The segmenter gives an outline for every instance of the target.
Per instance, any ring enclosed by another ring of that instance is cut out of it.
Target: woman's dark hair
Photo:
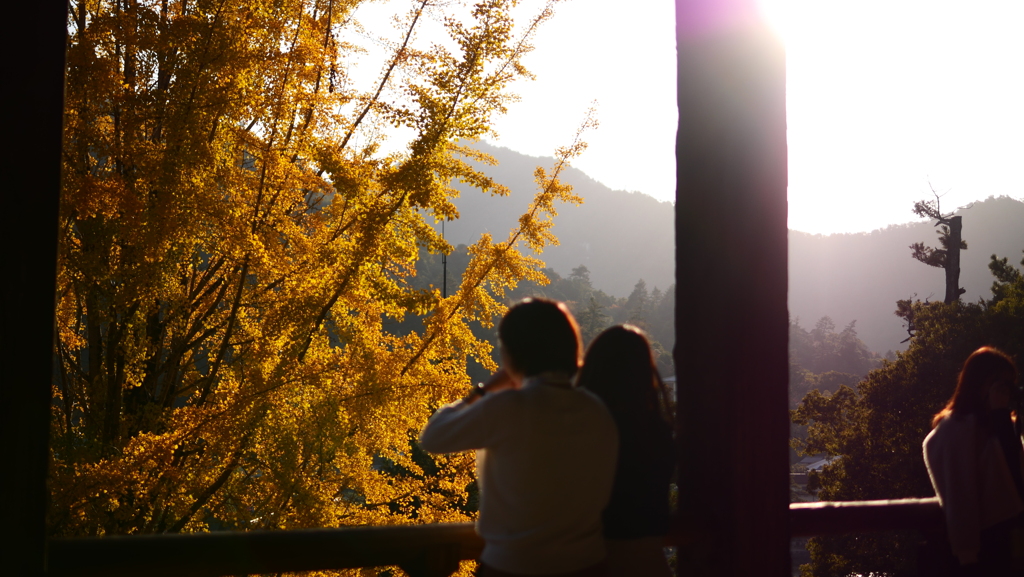
[[[528,377],[547,372],[561,372],[571,377],[578,371],[581,345],[578,327],[568,308],[560,302],[541,298],[528,298],[513,306],[505,315],[498,326],[498,335],[502,349],[515,370]]]
[[[663,436],[671,434],[671,420],[665,388],[658,374],[648,339],[640,329],[630,325],[616,325],[600,333],[587,349],[578,381],[578,386],[588,389],[602,399],[618,425],[621,435]]]
[[[954,393],[943,410],[935,415],[932,424],[934,428],[941,420],[950,415],[986,415],[988,411],[988,393],[991,385],[1003,379],[1011,383],[1015,382],[1017,377],[1017,369],[1013,360],[1003,352],[993,347],[986,346],[978,349],[971,354],[965,362],[959,376],[957,385]]]

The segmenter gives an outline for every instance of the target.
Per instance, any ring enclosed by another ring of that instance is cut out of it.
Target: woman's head
[[[565,305],[556,301],[539,298],[528,298],[514,306],[508,311],[499,324],[498,333],[502,353],[514,371],[528,377],[547,372],[561,372],[571,377],[578,371],[581,346],[579,332],[576,322]]]
[[[579,385],[598,395],[606,404],[617,420],[665,420],[663,390],[648,340],[641,330],[629,325],[617,325],[607,329],[597,336],[587,349],[578,381]]]
[[[1012,359],[1004,353],[993,347],[982,347],[973,352],[965,362],[959,376],[955,392],[943,411],[936,415],[933,421],[933,427],[945,416],[951,414],[986,414],[991,408],[993,392],[1001,393],[1003,387],[1009,389],[1017,379],[1017,369]]]

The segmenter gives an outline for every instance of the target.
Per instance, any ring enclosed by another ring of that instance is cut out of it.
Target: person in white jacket
[[[1011,420],[1010,405],[1011,390],[1017,378],[1016,366],[1007,355],[991,347],[983,347],[972,353],[963,366],[954,394],[944,409],[934,416],[932,430],[923,443],[925,462],[934,488],[943,508],[951,548],[959,564],[954,571],[964,575],[1007,576],[1020,574],[1012,553],[1012,536],[1024,517],[1024,448]]]
[[[499,325],[499,343],[503,368],[484,385],[476,386],[461,400],[438,409],[421,432],[419,443],[424,450],[438,454],[476,449],[480,502],[477,530],[486,543],[479,562],[478,575],[489,577],[532,575],[587,577],[603,575],[605,554],[601,516],[610,496],[615,471],[618,439],[614,421],[600,400],[588,391],[574,387],[571,380],[579,367],[580,339],[575,321],[564,304],[543,299],[528,299],[510,309]]]

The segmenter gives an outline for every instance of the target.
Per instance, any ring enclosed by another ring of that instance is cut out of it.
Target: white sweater
[[[950,544],[961,564],[976,563],[980,545],[980,531],[1012,517],[1024,511],[1024,504],[1017,492],[999,441],[993,435],[987,439],[979,439],[975,416],[969,415],[961,417],[947,416],[932,430],[923,443],[925,461],[932,483],[944,511]]]
[[[601,401],[587,390],[546,385],[541,378],[527,379],[522,388],[488,394],[469,405],[461,401],[444,406],[432,416],[420,435],[420,446],[428,452],[443,453],[477,449],[477,469],[481,496],[477,531],[486,540],[482,561],[495,569],[518,574],[565,573],[598,564],[605,556],[600,516],[609,498],[614,477],[618,443],[615,423]]]

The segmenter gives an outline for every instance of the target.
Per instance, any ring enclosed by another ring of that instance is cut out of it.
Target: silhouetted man
[[[528,299],[511,308],[498,326],[502,369],[485,384],[476,385],[465,398],[441,408],[429,421],[420,435],[420,446],[429,452],[444,453],[477,449],[477,469],[481,495],[477,532],[486,540],[478,574],[488,577],[503,577],[508,575],[591,576],[603,575],[605,551],[600,517],[610,495],[615,469],[618,442],[615,424],[600,400],[588,391],[574,387],[571,380],[579,367],[580,341],[577,325],[564,304],[544,299]]]

